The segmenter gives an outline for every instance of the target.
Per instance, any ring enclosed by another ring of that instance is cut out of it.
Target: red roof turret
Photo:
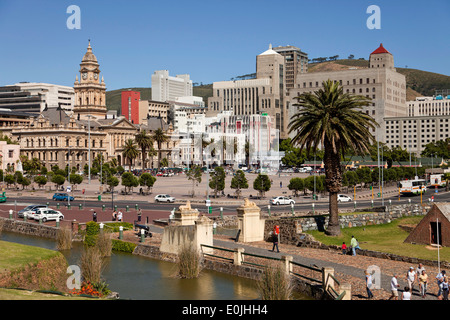
[[[389,54],[391,53],[384,48],[382,43],[381,43],[378,49],[377,49],[373,52],[371,53],[374,54],[390,53]]]

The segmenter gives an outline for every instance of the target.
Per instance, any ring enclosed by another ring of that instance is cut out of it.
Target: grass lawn
[[[17,268],[23,267],[29,264],[34,264],[42,260],[54,257],[60,253],[56,251],[32,246],[28,246],[20,244],[0,241],[0,272],[7,270],[13,270]]]
[[[359,241],[361,249],[364,249],[406,256],[431,260],[437,260],[437,249],[424,245],[402,243],[408,237],[408,232],[400,228],[399,225],[417,225],[424,216],[417,216],[415,217],[407,217],[395,220],[389,224],[365,226],[364,227],[342,228],[340,237],[331,237],[326,235],[322,232],[316,231],[308,231],[309,234],[313,235],[315,239],[327,245],[334,245],[341,246],[344,240],[349,247],[352,234]],[[439,251],[441,261],[450,261],[450,248],[446,247],[442,247]]]
[[[65,296],[54,294],[43,293],[34,291],[12,289],[0,288],[0,300],[95,300],[95,299],[83,297],[75,296]]]

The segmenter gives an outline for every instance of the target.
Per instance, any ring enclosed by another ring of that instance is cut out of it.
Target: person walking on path
[[[141,222],[142,214],[142,210],[140,207],[137,214],[137,219],[138,217],[137,221],[140,222]]]
[[[406,275],[406,279],[411,293],[413,292],[413,288],[416,280],[416,272],[415,272],[413,267],[410,267]]]
[[[427,288],[428,276],[426,273],[425,269],[423,269],[421,274],[418,276],[419,282],[419,287],[422,298],[425,298],[426,296]]]
[[[119,211],[117,215],[117,219],[120,223],[122,221],[123,215],[121,211]]]
[[[368,295],[368,299],[372,299],[374,296],[371,290],[371,289],[373,285],[372,279],[372,275],[366,270],[365,272],[366,284],[366,290]]]
[[[359,244],[355,237],[352,234],[352,238],[350,243],[352,251],[352,255],[355,256],[356,256],[356,249],[359,249]]]
[[[394,274],[391,280],[391,294],[392,294],[389,300],[398,300],[398,289],[399,285],[398,283],[397,276],[398,275]]]
[[[448,278],[449,277],[445,276],[443,281],[442,284],[442,300],[448,300],[449,292],[449,285]]]
[[[346,242],[343,242],[342,247],[342,254],[345,255],[347,254],[347,247],[345,243]]]
[[[112,214],[112,221],[116,221],[117,215],[117,213],[115,209]]]
[[[97,214],[95,210],[93,213],[93,221],[96,222],[97,222]]]
[[[271,251],[273,252],[276,246],[277,252],[279,252],[278,244],[279,240],[279,226],[277,225],[275,225],[273,230],[272,235],[273,246]]]
[[[401,300],[411,300],[411,294],[410,289],[407,285],[404,289],[404,292],[402,293]]]
[[[436,277],[437,282],[438,290],[437,296],[439,300],[442,300],[442,283],[444,282],[444,278],[446,275],[445,269],[444,271],[443,269]]]

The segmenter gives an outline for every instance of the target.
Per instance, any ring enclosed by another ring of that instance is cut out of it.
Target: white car
[[[338,194],[337,199],[338,202],[351,202],[352,200],[352,198],[346,195],[340,194]]]
[[[279,197],[275,197],[270,200],[270,204],[277,205],[283,205],[281,204],[288,205],[295,204],[295,202],[294,200],[284,196],[277,196]]]
[[[44,222],[51,220],[57,220],[59,217],[59,220],[63,220],[64,216],[60,211],[54,210],[50,208],[39,208],[36,213],[36,214],[33,215],[33,219],[36,220],[42,220]]]
[[[171,203],[175,202],[175,198],[170,196],[171,195],[164,194],[160,194],[156,196],[155,197],[155,201],[158,202],[167,202]]]

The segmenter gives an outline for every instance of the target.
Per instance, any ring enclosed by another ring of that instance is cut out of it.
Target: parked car
[[[160,194],[156,196],[155,197],[155,201],[158,202],[167,202],[171,203],[175,202],[175,198],[170,196],[171,195],[165,194]]]
[[[277,196],[279,197],[275,197],[270,200],[270,204],[277,205],[283,205],[281,204],[288,205],[295,204],[295,202],[293,199],[283,196]]]
[[[5,193],[4,191],[1,195],[0,193],[0,202],[6,202],[7,200],[7,198]]]
[[[47,205],[35,204],[34,205],[30,205],[19,211],[18,212],[18,217],[23,218],[25,212],[34,211],[37,209],[42,208],[47,208]]]
[[[68,201],[69,199],[69,195],[66,193],[55,193],[52,199],[55,201]],[[70,196],[70,201],[73,201],[74,199],[74,197],[72,196]]]
[[[346,195],[340,194],[338,194],[337,199],[338,202],[351,202],[352,200],[352,198]]]
[[[163,177],[167,177],[174,176],[174,173],[172,172],[165,172],[163,175]]]
[[[35,220],[41,220],[44,222],[51,220],[57,220],[58,217],[60,221],[61,220],[64,219],[64,216],[60,211],[54,210],[50,208],[39,208],[33,216],[34,221]]]

